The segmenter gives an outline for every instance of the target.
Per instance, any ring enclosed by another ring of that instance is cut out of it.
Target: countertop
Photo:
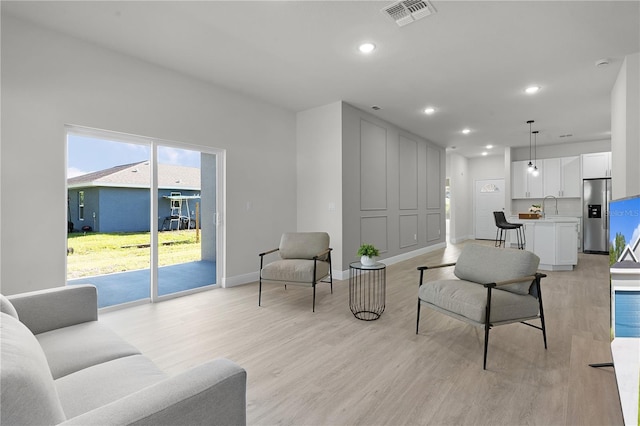
[[[550,215],[543,218],[537,219],[520,219],[516,216],[512,216],[509,220],[510,222],[519,223],[578,223],[581,219],[577,217],[567,216],[560,216]]]

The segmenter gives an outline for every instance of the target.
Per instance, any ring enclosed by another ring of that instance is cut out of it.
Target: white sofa
[[[89,285],[64,287],[0,298],[1,362],[1,396],[0,425],[130,425],[191,425],[212,424],[229,425],[246,424],[246,371],[227,359],[217,359],[195,367],[177,376],[169,377],[135,348],[98,321],[96,288]]]

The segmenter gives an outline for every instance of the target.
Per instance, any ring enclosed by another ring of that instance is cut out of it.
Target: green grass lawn
[[[68,247],[73,248],[73,252],[67,255],[67,278],[72,279],[118,272],[150,268],[150,233],[76,233],[68,234]],[[178,230],[159,233],[159,266],[164,266],[201,260],[201,243],[196,241],[196,230]]]

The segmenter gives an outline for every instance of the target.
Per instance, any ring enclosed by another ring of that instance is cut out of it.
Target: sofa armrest
[[[228,425],[246,425],[246,371],[232,361],[225,359],[216,359],[193,368],[181,374],[167,379],[113,402],[66,421],[61,425]]]
[[[74,285],[12,295],[7,297],[15,308],[19,316],[19,320],[29,328],[33,334],[37,334],[98,319],[97,288],[92,285]]]

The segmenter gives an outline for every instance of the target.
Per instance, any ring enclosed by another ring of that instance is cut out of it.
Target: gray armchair
[[[261,307],[261,295],[263,282],[274,282],[286,285],[291,284],[313,287],[313,309],[315,313],[316,287],[317,283],[322,282],[329,283],[333,294],[332,281],[331,252],[332,250],[329,246],[330,239],[328,234],[324,232],[301,232],[299,233],[286,233],[282,235],[279,247],[259,254],[260,260],[259,305]],[[265,256],[278,252],[280,258],[265,265]]]
[[[545,349],[547,348],[546,332],[540,282],[547,275],[537,272],[539,257],[525,250],[503,249],[467,243],[463,248],[457,262],[434,266],[419,266],[420,275],[417,311],[416,334],[418,334],[420,322],[420,309],[423,305],[452,317],[485,329],[483,370],[486,368],[489,333],[491,327],[519,322],[542,331]],[[457,278],[424,282],[425,271],[430,269],[455,266],[454,274]],[[541,327],[526,322],[533,319],[540,319]]]

